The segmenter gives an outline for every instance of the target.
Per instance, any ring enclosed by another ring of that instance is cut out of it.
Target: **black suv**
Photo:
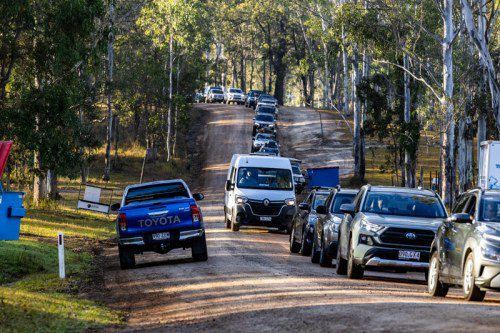
[[[343,204],[340,209],[345,214],[340,226],[336,268],[337,274],[347,274],[348,278],[358,279],[363,277],[364,270],[372,268],[403,272],[410,271],[422,271],[426,273],[429,266],[429,256],[431,246],[438,228],[447,216],[446,210],[439,196],[432,191],[419,189],[364,185],[351,204]]]
[[[459,196],[452,211],[452,216],[444,222],[439,228],[432,246],[429,272],[428,287],[429,293],[433,296],[446,296],[450,285],[462,285],[465,299],[471,301],[480,301],[484,299],[486,290],[500,291],[500,191],[474,189]]]
[[[258,98],[262,93],[263,95],[263,91],[255,90],[250,90],[247,95],[247,97],[245,100],[245,106],[249,108],[251,108],[255,106]]]
[[[359,190],[349,189],[341,189],[340,187],[331,191],[331,192],[324,205],[318,206],[316,210],[318,218],[314,228],[313,245],[311,260],[314,263],[319,263],[323,267],[329,267],[332,263],[332,259],[336,256],[338,240],[338,231],[344,214],[341,213],[340,208],[343,204],[351,204],[358,191]]]
[[[310,255],[312,246],[312,239],[315,225],[317,220],[316,209],[318,206],[323,205],[330,193],[329,189],[325,189],[317,188],[319,189],[314,189],[309,193],[307,197],[298,207],[299,208],[292,222],[292,230],[290,234],[290,253],[299,253],[305,256]]]

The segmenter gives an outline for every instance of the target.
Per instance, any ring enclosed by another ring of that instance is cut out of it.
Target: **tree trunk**
[[[118,153],[119,133],[119,119],[118,115],[114,115],[114,155],[112,164],[114,168],[117,166],[118,158]]]
[[[287,70],[286,65],[282,60],[277,61],[275,68],[274,67],[276,78],[275,83],[274,96],[277,100],[279,105],[284,105],[284,93],[285,79]]]
[[[167,161],[170,161],[171,157],[171,132],[172,128],[171,124],[172,120],[172,109],[173,87],[173,58],[174,54],[173,45],[173,30],[170,35],[169,44],[169,99],[168,103],[167,122],[167,126],[166,133],[167,131],[166,139]]]
[[[41,169],[41,155],[39,151],[34,151],[34,161],[33,165],[34,173],[33,196],[33,202],[35,206],[40,204],[41,200],[47,196],[45,192],[46,188],[45,183],[45,176]]]
[[[307,106],[307,102],[309,98],[308,94],[307,83],[308,83],[307,76],[305,75],[301,75],[300,77],[302,85],[301,94],[302,92],[302,99],[301,99]],[[302,101],[300,104],[301,104],[302,107]]]
[[[307,103],[309,107],[314,107],[315,93],[315,73],[314,69],[312,70],[310,70],[310,72],[308,76],[309,80],[309,99],[307,102],[309,103]]]
[[[58,186],[57,175],[55,171],[51,169],[50,168],[47,172],[46,185],[46,189],[47,197],[52,200],[57,200],[58,198]]]
[[[107,48],[108,54],[108,63],[107,98],[108,119],[107,130],[106,142],[105,161],[105,167],[103,176],[103,180],[107,181],[110,179],[110,175],[111,161],[110,157],[112,140],[113,120],[112,102],[113,84],[113,72],[114,52],[113,48],[114,38],[114,0],[109,0],[109,25],[108,44]]]
[[[240,62],[240,88],[245,94],[246,90],[246,74],[245,63],[245,59],[243,55],[241,55]]]
[[[348,62],[348,58],[346,42],[346,38],[344,30],[344,27],[342,27],[342,41],[343,63],[343,94],[344,104],[343,109],[344,107],[344,114],[347,115],[349,114],[349,77]]]
[[[266,57],[264,56],[262,60],[262,72],[263,70],[262,79],[262,90],[265,94],[266,90]]]
[[[455,139],[454,135],[455,129],[455,123],[453,113],[453,50],[452,46],[453,38],[453,0],[443,0],[444,26],[444,33],[442,45],[443,53],[443,87],[444,95],[442,99],[442,108],[445,113],[445,126],[442,151],[443,160],[442,183],[442,195],[445,203],[451,207],[453,205],[454,191],[453,187],[455,178],[455,162],[454,155]]]
[[[404,74],[404,120],[406,124],[410,124],[412,120],[411,117],[411,99],[410,92],[409,57],[406,51],[403,56],[403,65],[405,69]],[[415,157],[413,153],[414,150],[406,145],[404,154],[405,176],[405,186],[413,189],[416,185],[416,168]],[[407,135],[411,135],[408,132]],[[412,143],[416,145],[418,143]]]
[[[353,78],[353,93],[354,115],[354,136],[353,140],[354,152],[354,175],[359,181],[364,182],[364,170],[362,170],[362,165],[364,165],[364,148],[362,142],[361,125],[362,121],[362,117],[361,106],[359,98],[357,95],[357,86],[359,85],[361,76],[359,65],[358,56],[359,58],[358,51],[354,45],[353,60],[352,64],[354,77]]]

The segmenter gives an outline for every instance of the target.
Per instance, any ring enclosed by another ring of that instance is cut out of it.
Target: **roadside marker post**
[[[59,277],[62,279],[66,278],[65,277],[65,269],[64,250],[64,235],[61,231],[58,234],[58,248],[59,268]]]

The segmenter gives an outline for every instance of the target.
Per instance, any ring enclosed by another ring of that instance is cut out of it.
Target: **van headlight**
[[[290,198],[285,200],[285,204],[289,206],[294,206],[295,204],[295,198]]]
[[[366,220],[363,220],[362,223],[362,228],[363,228],[368,231],[376,233],[384,228],[383,226],[370,222]]]
[[[246,204],[248,200],[248,198],[244,196],[236,196],[236,203],[239,204]]]

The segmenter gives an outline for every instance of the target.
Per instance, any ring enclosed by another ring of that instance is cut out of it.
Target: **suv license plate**
[[[272,217],[260,217],[260,221],[268,221],[268,222],[272,221]]]
[[[166,240],[170,239],[170,233],[168,232],[163,232],[165,233],[160,233],[152,234],[152,239],[155,240]]]
[[[420,252],[416,251],[414,251],[400,250],[398,256],[399,259],[406,260],[414,260],[419,261],[420,259]]]

